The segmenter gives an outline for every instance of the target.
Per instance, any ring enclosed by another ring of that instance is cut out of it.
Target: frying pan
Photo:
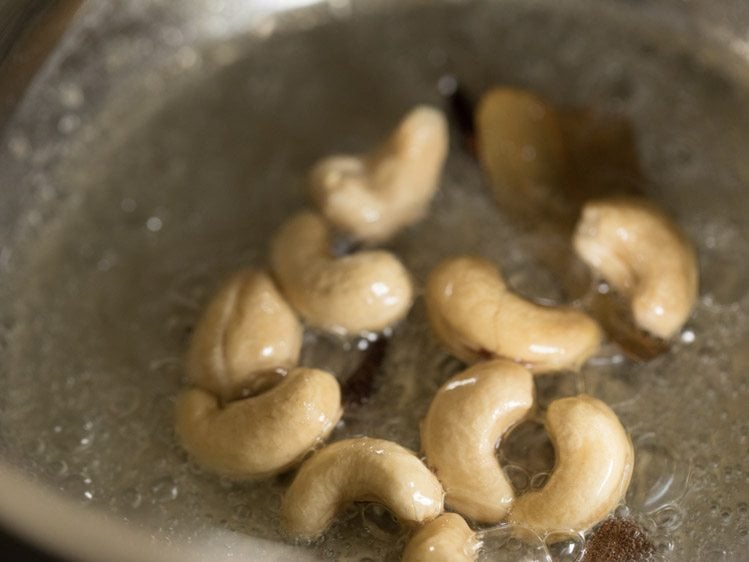
[[[189,460],[172,433],[173,398],[183,382],[180,360],[197,314],[220,279],[244,264],[265,264],[267,239],[285,216],[304,205],[304,173],[321,155],[366,150],[416,102],[446,107],[444,87],[453,83],[476,95],[497,83],[534,89],[559,107],[590,108],[628,121],[646,181],[641,188],[679,221],[694,241],[700,257],[701,291],[692,319],[667,352],[648,362],[635,363],[611,344],[577,376],[569,373],[538,380],[541,399],[572,393],[581,386],[613,406],[634,438],[638,458],[632,485],[618,516],[632,518],[650,537],[661,560],[743,560],[749,545],[749,295],[749,164],[749,6],[743,1],[614,0],[553,2],[540,0],[348,1],[145,0],[132,2],[5,3],[0,12],[0,127],[0,357],[0,520],[21,534],[63,556],[79,560],[330,559],[397,559],[406,535],[383,511],[372,506],[349,509],[321,543],[295,547],[283,542],[277,527],[278,500],[287,482],[233,483],[207,474]],[[501,264],[511,283],[528,296],[553,302],[564,300],[557,282],[534,257],[538,245],[552,244],[531,227],[518,230],[506,211],[491,204],[481,172],[459,142],[457,127],[442,186],[429,217],[391,242],[420,284],[438,259],[458,253],[481,253]],[[333,438],[364,434],[392,439],[418,450],[418,424],[436,387],[459,367],[430,337],[419,301],[410,316],[391,336],[368,403],[351,409]],[[346,378],[365,357],[366,342],[343,342],[310,332],[306,337],[303,361]],[[534,454],[549,447],[528,428],[515,441],[516,448]],[[569,538],[574,557],[582,553],[582,537]],[[548,560],[550,549],[536,544],[535,559]]]

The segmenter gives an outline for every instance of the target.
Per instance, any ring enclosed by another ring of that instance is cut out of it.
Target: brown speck
[[[474,119],[475,103],[465,90],[459,84],[453,92],[446,96],[447,100],[448,116],[459,132],[462,140],[469,153],[474,156],[476,155],[476,137]]]
[[[653,559],[654,545],[645,534],[641,527],[631,520],[618,518],[609,518],[599,525],[596,529],[588,538],[585,545],[585,552],[581,562],[642,562]]]
[[[360,405],[366,402],[369,398],[372,392],[374,379],[384,360],[388,340],[382,337],[370,344],[361,362],[358,366],[345,381],[342,387],[342,395],[344,406],[356,405]]]
[[[486,361],[498,358],[494,353],[484,348],[479,349],[474,352],[478,356],[478,360],[482,361]]]

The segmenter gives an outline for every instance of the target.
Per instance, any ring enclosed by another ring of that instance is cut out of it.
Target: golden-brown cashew
[[[186,366],[189,382],[220,396],[224,401],[240,397],[245,390],[254,391],[253,383],[259,372],[277,368],[287,368],[296,365],[302,344],[302,327],[294,312],[279,292],[270,276],[265,271],[245,269],[234,275],[223,285],[207,307],[195,330],[187,355]]]
[[[178,399],[176,409],[176,430],[185,449],[202,465],[220,474],[237,479],[256,479],[283,471],[298,462],[305,454],[316,446],[331,432],[341,415],[340,390],[337,380],[330,374],[319,370],[294,367],[278,385],[260,395],[232,402],[222,408],[216,395],[201,389],[193,388],[183,391]]]
[[[508,289],[495,266],[485,259],[467,256],[449,259],[438,266],[430,275],[426,289],[426,304],[431,325],[436,335],[453,354],[468,363],[492,357],[506,358],[522,364],[535,373],[578,367],[598,349],[601,333],[597,323],[582,312],[570,308],[542,306],[521,298]]]
[[[478,157],[489,178],[492,189],[501,204],[521,203],[531,209],[544,209],[550,206],[566,205],[559,188],[566,180],[568,173],[568,159],[561,127],[554,109],[540,97],[531,92],[513,88],[499,87],[491,90],[483,96],[477,108],[475,121],[476,125]]]
[[[585,206],[574,236],[574,245],[579,256],[620,292],[630,299],[634,320],[642,329],[664,339],[672,337],[683,325],[689,317],[697,295],[698,279],[698,267],[694,250],[684,233],[675,222],[653,204],[643,199],[619,197],[592,201]]]
[[[444,491],[438,480],[412,452],[392,442],[370,438],[358,438],[337,442],[320,450],[303,464],[296,477],[284,496],[281,514],[284,527],[290,534],[302,538],[314,538],[324,531],[344,505],[356,501],[373,501],[381,503],[391,510],[400,521],[407,523],[420,523],[433,519],[442,512]]]
[[[480,542],[461,516],[454,513],[444,513],[419,529],[409,541],[404,551],[402,562],[474,562],[477,558]]]
[[[524,494],[516,499],[509,516],[511,522],[528,528],[541,535],[556,530],[582,532],[594,525],[614,509],[627,490],[634,465],[634,451],[630,438],[614,412],[603,402],[587,395],[580,395],[556,400],[548,407],[546,427],[555,448],[556,457],[555,466],[547,482],[542,489]]]
[[[525,416],[533,404],[533,377],[529,371],[517,364],[506,360],[496,360],[478,364],[451,378],[436,393],[421,427],[421,442],[428,464],[435,472],[442,483],[446,493],[446,504],[463,515],[482,523],[496,523],[505,516],[514,498],[513,489],[496,458],[496,447],[502,435]]]
[[[335,156],[324,159],[314,167],[310,177],[310,187],[313,200],[327,220],[337,228],[362,241],[377,242],[388,238],[401,228],[422,218],[439,184],[439,178],[448,149],[448,135],[446,119],[441,111],[427,106],[418,106],[404,118],[383,145],[370,154],[362,156]]]
[[[339,333],[355,333],[365,331],[379,331],[397,322],[407,313],[412,303],[413,291],[409,274],[395,256],[385,251],[365,251],[337,258],[330,251],[330,230],[320,215],[312,212],[301,212],[290,219],[283,225],[272,241],[271,260],[276,277],[287,298],[308,323],[320,328]]]

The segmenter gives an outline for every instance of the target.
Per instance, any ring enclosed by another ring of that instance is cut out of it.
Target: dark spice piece
[[[602,522],[587,540],[585,546],[585,552],[581,562],[642,562],[652,559],[654,552],[654,545],[647,537],[641,528],[633,520],[617,518],[610,518]]]
[[[464,89],[458,84],[454,91],[446,96],[448,116],[457,129],[465,147],[472,156],[476,157],[476,140],[474,118],[475,103]]]
[[[369,345],[359,365],[344,382],[342,386],[342,397],[344,406],[360,405],[366,402],[372,393],[374,380],[384,360],[388,342],[387,338],[381,337]]]

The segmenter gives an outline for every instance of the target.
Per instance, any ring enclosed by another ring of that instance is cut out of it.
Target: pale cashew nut
[[[321,442],[333,429],[341,415],[340,388],[336,378],[323,371],[304,368],[293,368],[279,384],[262,394],[230,403],[222,408],[217,396],[202,389],[193,388],[183,391],[178,399],[176,409],[176,430],[185,449],[202,465],[220,474],[237,479],[257,479],[280,472],[294,465]]]
[[[312,212],[300,212],[282,225],[272,242],[271,259],[274,273],[286,297],[310,325],[338,333],[356,333],[364,331],[379,331],[392,325],[406,315],[412,303],[413,291],[410,276],[399,260],[387,251],[364,251],[336,258],[331,253],[330,229],[320,215]]]
[[[225,401],[240,397],[244,392],[254,390],[256,380],[261,372],[278,368],[289,368],[297,364],[302,342],[302,327],[294,312],[279,292],[270,276],[265,271],[246,269],[233,275],[220,289],[208,305],[197,325],[187,355],[186,366],[189,382],[220,396]]]
[[[505,516],[514,498],[513,488],[496,459],[496,447],[501,437],[527,414],[533,404],[533,375],[518,364],[504,360],[496,360],[478,364],[451,378],[436,393],[421,427],[421,439],[428,466],[432,468],[442,483],[446,493],[446,504],[463,515],[482,523],[496,523]]]
[[[426,304],[431,325],[438,339],[455,355],[462,360],[470,363],[490,357],[510,359],[522,364],[535,373],[579,367],[598,349],[601,337],[600,329],[595,321],[582,312],[571,308],[543,306],[519,297],[508,289],[495,266],[483,258],[466,256],[450,259],[442,263],[430,274],[426,289]]]
[[[527,493],[516,499],[509,516],[510,522],[526,527],[541,535],[556,530],[582,532],[590,528],[612,511],[623,497],[629,484],[634,464],[634,449],[629,436],[614,412],[603,402],[586,394],[556,400],[549,405],[546,421],[547,431],[555,447],[556,459],[555,466],[547,482],[540,490]]]
[[[565,181],[569,173],[568,158],[560,122],[553,108],[540,97],[528,91],[511,88],[501,87],[492,89],[483,96],[476,110],[476,125],[478,157],[489,178],[494,194],[501,203],[518,203],[530,204],[532,208],[566,204],[560,196],[559,186]]]
[[[696,299],[698,287],[698,270],[696,254],[686,235],[672,219],[650,202],[641,199],[621,197],[590,201],[584,208],[574,236],[574,246],[579,256],[618,291],[629,298],[635,323],[644,330],[664,339],[672,337],[688,319]]]
[[[402,522],[416,524],[431,520],[442,512],[444,492],[440,483],[414,453],[392,442],[370,438],[355,438],[334,443],[320,450],[302,465],[295,479],[284,496],[281,513],[283,526],[292,536],[313,539],[325,530],[343,506],[355,501],[372,501],[382,503]]]
[[[474,562],[477,558],[480,543],[475,534],[460,515],[453,513],[444,513],[419,529],[408,542],[402,558],[402,562]]]
[[[448,133],[446,120],[441,111],[425,106],[418,106],[404,118],[383,145],[367,156],[335,156],[324,159],[313,168],[310,177],[310,189],[313,200],[327,220],[338,229],[364,241],[377,242],[388,238],[400,229],[422,218],[438,186],[441,172],[448,151]]]

